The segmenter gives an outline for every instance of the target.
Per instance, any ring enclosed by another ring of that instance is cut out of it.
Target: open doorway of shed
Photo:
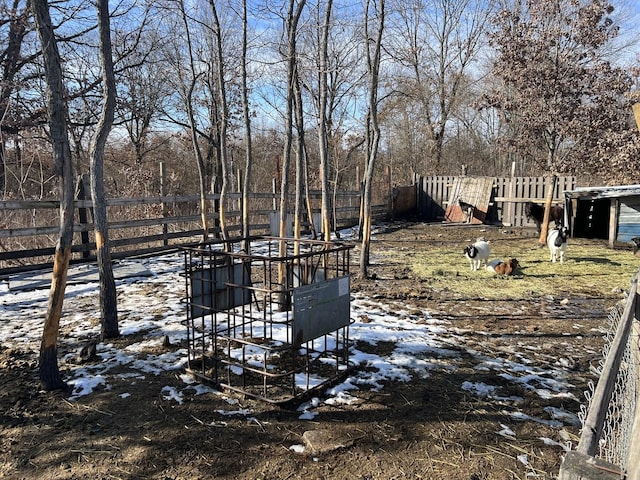
[[[609,239],[610,209],[610,199],[578,199],[574,223],[573,236],[578,238],[599,239]]]

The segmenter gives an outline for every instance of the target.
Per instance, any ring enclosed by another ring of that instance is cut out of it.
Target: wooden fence
[[[611,480],[615,479],[640,480],[640,416],[638,412],[640,361],[639,339],[640,335],[637,286],[638,280],[636,275],[632,282],[628,298],[624,306],[615,307],[610,314],[610,338],[604,350],[605,356],[600,366],[600,379],[588,396],[589,404],[585,418],[581,418],[583,424],[579,442],[575,451],[568,452],[563,461],[559,475],[559,480]]]
[[[113,258],[153,253],[195,243],[202,239],[201,221],[198,195],[186,196],[162,196],[139,198],[115,198],[106,200],[109,222],[109,232]],[[50,264],[59,232],[59,201],[22,201],[6,200],[0,202],[0,275],[36,268],[41,268]],[[89,199],[76,199],[74,206],[76,210],[72,251],[72,263],[94,259],[95,245],[91,211],[93,204]],[[250,235],[269,234],[274,215],[278,215],[280,194],[276,192],[266,193],[251,193],[250,198]],[[336,229],[358,224],[360,207],[360,191],[343,191],[336,194],[333,209]],[[232,236],[241,236],[241,193],[230,193],[227,212],[229,232]],[[209,220],[212,226],[209,233],[216,236],[219,232],[218,217],[214,207],[219,200],[219,194],[210,194],[207,198],[210,203]],[[379,219],[389,214],[389,200],[373,206],[374,217]],[[320,211],[321,192],[313,190],[310,194],[314,214]]]
[[[110,241],[114,258],[161,251],[199,241],[201,236],[199,196],[164,196],[137,198],[116,198],[107,200]],[[0,275],[31,268],[41,267],[50,263],[59,229],[59,203],[55,201],[32,201],[0,200]],[[385,181],[374,202],[374,217],[378,219],[416,213],[419,218],[428,221],[443,220],[455,185],[473,177],[436,176],[432,177],[416,177],[415,186],[391,188],[390,182]],[[524,201],[542,202],[546,197],[551,179],[544,177],[485,177],[481,184],[491,186],[490,198],[485,223],[502,223],[506,226],[533,226],[524,215]],[[78,197],[75,202],[76,213],[71,261],[84,261],[93,259],[95,247],[91,214],[92,202],[82,196],[82,182],[78,182]],[[271,226],[279,206],[279,194],[274,187],[272,192],[250,194],[250,230],[252,235],[271,234]],[[360,191],[343,191],[336,194],[333,207],[336,229],[358,224],[360,202]],[[241,235],[241,193],[229,193],[227,210],[229,233],[235,236]],[[564,190],[575,188],[575,177],[558,177],[553,199],[560,202]],[[207,197],[210,203],[210,235],[218,234],[216,207],[220,195],[212,194]],[[320,191],[311,191],[313,215],[320,211]]]
[[[524,202],[531,201],[539,203],[544,202],[551,184],[551,177],[514,177],[493,177],[493,187],[486,221],[492,223],[500,223],[506,226],[520,227],[525,226],[535,226],[526,217],[524,213]],[[429,221],[443,220],[457,181],[469,177],[449,176],[417,176],[415,180],[417,191],[417,213],[419,217]],[[560,176],[557,180],[552,199],[556,202],[564,201],[563,191],[575,189],[575,177],[569,176]]]

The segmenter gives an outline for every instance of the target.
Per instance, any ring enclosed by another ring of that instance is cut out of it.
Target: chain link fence
[[[637,362],[638,342],[637,330],[632,330],[624,344],[620,366],[614,383],[612,395],[607,408],[602,433],[598,443],[598,448],[596,456],[625,469],[630,450],[633,424],[636,405],[637,379],[638,366]],[[608,328],[606,332],[602,358],[599,362],[596,374],[601,377],[606,358],[610,355],[615,336],[623,319],[624,303],[620,303],[610,310],[608,317]],[[588,409],[592,403],[595,388],[595,384],[591,381],[589,390],[585,392],[587,403],[582,405],[579,417],[583,425],[586,420]]]
[[[598,382],[589,384],[589,388],[585,393],[587,401],[581,408],[579,415],[582,426],[581,436],[576,451],[568,452],[563,461],[560,471],[559,480],[627,478],[633,480],[640,478],[638,448],[637,443],[639,436],[636,430],[640,424],[636,418],[640,349],[640,329],[637,316],[638,304],[637,277],[633,278],[627,300],[620,303],[611,309],[608,316],[608,327],[604,337],[605,343],[597,368]]]

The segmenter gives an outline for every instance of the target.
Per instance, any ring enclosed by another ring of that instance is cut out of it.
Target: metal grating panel
[[[214,269],[202,269],[192,271],[190,275],[191,309],[191,316],[196,319],[213,311],[222,311],[251,302],[250,291],[244,287],[251,285],[250,272],[250,264],[242,262],[218,267]]]
[[[298,287],[293,290],[293,308],[294,312],[293,335],[295,344],[299,345],[349,325],[350,317],[350,277],[342,277]]]

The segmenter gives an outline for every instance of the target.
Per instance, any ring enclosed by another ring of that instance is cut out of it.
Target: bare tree
[[[68,388],[62,379],[59,371],[57,359],[57,342],[67,279],[67,275],[71,252],[73,232],[73,199],[74,189],[70,146],[67,131],[67,114],[66,93],[64,85],[61,60],[47,2],[46,0],[32,0],[31,4],[34,14],[37,31],[42,46],[47,86],[48,117],[60,197],[60,231],[54,257],[54,262],[49,300],[40,349],[39,364],[40,383],[44,390],[55,390]]]
[[[252,179],[253,150],[251,116],[249,100],[249,94],[247,68],[247,58],[248,42],[247,38],[248,28],[248,23],[247,0],[242,0],[242,56],[241,64],[242,100],[243,116],[245,131],[245,135],[244,139],[245,145],[245,173],[242,188],[242,236],[246,239],[250,236],[249,225],[249,211],[250,207],[249,202],[249,192]],[[244,250],[248,250],[247,245]]]
[[[215,41],[214,52],[216,69],[215,76],[218,96],[219,116],[219,164],[221,168],[222,180],[218,213],[222,238],[228,238],[226,212],[226,196],[229,185],[229,166],[227,142],[227,134],[229,119],[229,109],[226,91],[225,66],[225,57],[223,53],[223,40],[221,28],[215,1],[210,0],[210,4],[213,20],[213,24],[212,28]]]
[[[340,173],[340,163],[344,156],[344,145],[342,141],[345,133],[352,126],[346,126],[346,119],[352,119],[348,106],[362,90],[365,66],[359,54],[362,43],[361,34],[348,18],[334,16],[334,4],[332,0],[316,3],[313,13],[314,18],[307,23],[315,27],[302,29],[301,44],[298,69],[309,106],[313,108],[316,118],[318,169],[319,184],[322,192],[321,204],[322,220],[321,228],[325,240],[329,240],[332,226],[331,200],[335,198],[337,183],[333,183],[333,193],[330,187],[330,181],[332,177],[338,178]],[[311,168],[307,177],[315,177],[316,168]]]
[[[329,161],[328,157],[329,153],[329,144],[327,118],[328,84],[328,70],[329,66],[328,57],[328,47],[330,23],[333,3],[332,0],[326,0],[324,20],[322,26],[322,32],[319,53],[319,109],[318,113],[319,121],[318,130],[320,161],[320,172],[322,195],[321,205],[322,225],[322,229],[325,241],[331,241],[331,213],[329,200],[330,196],[329,187]]]
[[[280,211],[279,234],[280,240],[278,253],[281,258],[287,255],[287,243],[285,239],[287,230],[287,220],[289,209],[289,178],[293,138],[293,127],[296,114],[296,97],[299,93],[299,80],[296,73],[297,65],[297,46],[298,24],[307,0],[288,0],[287,15],[285,22],[285,31],[286,37],[284,49],[287,82],[286,95],[286,103],[284,120],[285,124],[285,138],[281,172],[280,197]],[[286,274],[284,262],[278,262],[278,280],[281,285],[286,286]],[[289,301],[284,290],[279,295],[280,309],[289,309]],[[296,213],[299,212],[299,198],[296,194]],[[296,184],[296,192],[300,186],[297,179]],[[296,175],[301,175],[299,169]],[[297,106],[301,108],[299,101]]]
[[[294,65],[292,80],[290,87],[292,89],[294,120],[296,131],[295,154],[296,163],[295,166],[295,190],[293,235],[296,239],[300,238],[301,230],[301,224],[305,187],[308,186],[308,173],[307,169],[308,163],[306,141],[303,102],[299,63],[296,57]],[[300,245],[297,241],[294,246],[294,254],[298,255]],[[308,209],[310,221],[312,221],[312,213],[310,208]],[[295,46],[294,47],[293,55],[297,57]],[[306,203],[310,207],[310,200]],[[296,41],[294,38],[294,46]]]
[[[370,253],[370,245],[372,221],[372,192],[376,160],[378,156],[380,137],[380,128],[378,118],[378,95],[382,45],[385,17],[385,0],[366,0],[364,15],[364,31],[366,42],[366,53],[369,89],[368,93],[367,136],[367,150],[366,169],[364,179],[362,209],[362,223],[361,227],[362,237],[360,263],[360,269],[359,273],[362,278],[367,278]]]
[[[101,338],[114,338],[119,336],[116,290],[111,258],[109,234],[104,186],[104,154],[106,142],[113,123],[116,101],[116,87],[113,62],[110,26],[109,4],[107,0],[97,0],[97,7],[99,34],[100,62],[102,67],[103,89],[103,102],[102,109],[98,124],[90,145],[90,155],[91,189],[94,212],[94,229],[96,244],[96,252],[99,274],[101,321]]]
[[[298,23],[307,0],[301,0],[296,4],[296,0],[289,0],[286,21],[286,32],[285,57],[287,76],[286,107],[284,120],[285,122],[285,141],[282,165],[280,208],[280,219],[279,236],[283,238],[286,234],[286,220],[289,209],[288,195],[289,191],[289,175],[291,159],[291,153],[293,141],[294,103],[295,92],[294,85],[297,80],[296,74],[297,62],[297,47]],[[281,241],[280,250],[280,255],[284,255],[286,244]]]
[[[394,58],[402,67],[394,82],[398,93],[406,103],[406,108],[412,110],[420,106],[416,116],[411,118],[409,130],[414,131],[419,124],[424,131],[424,137],[418,141],[425,142],[426,170],[438,170],[442,164],[445,141],[465,98],[465,90],[469,89],[471,70],[482,44],[486,28],[486,23],[491,14],[493,2],[476,2],[472,0],[411,0],[398,2],[390,37],[390,49]]]
[[[22,52],[22,48],[25,37],[29,33],[28,23],[29,9],[19,0],[13,0],[10,6],[6,5],[0,12],[0,26],[3,36],[2,48],[0,52],[0,182],[6,194],[5,161],[5,132],[13,134],[17,133],[14,122],[9,121],[9,117],[15,117],[9,114],[11,105],[11,97],[16,89],[16,76],[25,63],[25,59]]]
[[[188,71],[184,70],[181,65],[176,65],[177,73],[182,78],[180,84],[186,88],[183,94],[185,103],[191,140],[198,169],[200,193],[200,212],[203,235],[203,241],[207,241],[209,234],[208,207],[206,195],[209,190],[209,185],[206,166],[205,159],[200,146],[196,116],[196,106],[194,103],[194,94],[198,80],[201,74],[196,66],[196,60],[194,55],[191,30],[184,0],[178,0],[177,2],[181,19],[186,37],[185,40],[185,47],[187,51]],[[176,63],[180,62],[179,56]]]
[[[123,51],[116,53],[117,57],[125,59],[119,70],[117,80],[117,122],[124,127],[134,149],[136,166],[144,165],[144,156],[161,146],[157,143],[153,144],[149,139],[154,130],[154,124],[160,117],[164,104],[165,99],[170,96],[166,75],[166,67],[160,52],[160,33],[155,30],[145,34],[141,32],[134,40],[122,39],[121,44],[115,43],[114,48]],[[133,44],[128,45],[128,41]]]
[[[209,191],[220,192],[220,197],[214,201],[222,235],[227,236],[226,213],[227,203],[226,196],[232,180],[232,157],[229,146],[229,138],[232,133],[234,115],[241,104],[236,94],[241,88],[236,88],[235,67],[241,68],[239,59],[225,50],[232,41],[229,36],[235,32],[224,24],[232,17],[222,15],[229,10],[223,11],[217,4],[209,3],[209,9],[204,12],[195,5],[179,0],[169,0],[170,12],[177,11],[180,24],[170,36],[165,51],[173,74],[168,76],[176,91],[164,112],[166,120],[186,130],[189,134],[198,167],[201,195],[201,221],[208,226],[206,197]]]

